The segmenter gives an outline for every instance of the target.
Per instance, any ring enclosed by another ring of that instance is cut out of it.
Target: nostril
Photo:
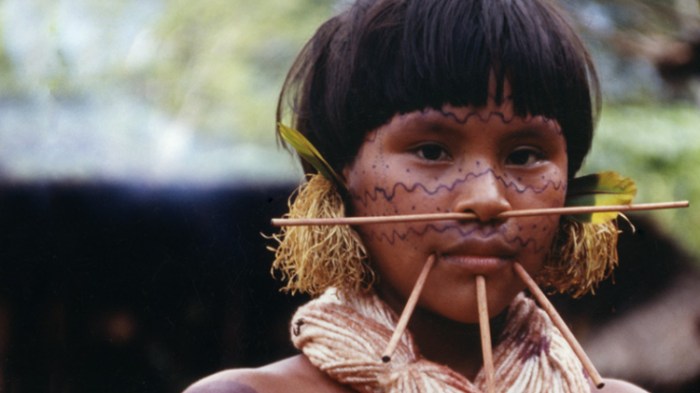
[[[471,208],[463,208],[455,209],[456,212],[463,213],[473,214],[476,218],[468,221],[477,221],[482,223],[497,222],[503,221],[506,219],[498,217],[500,214],[511,209],[510,204],[492,203],[477,203]]]
[[[504,221],[496,216],[501,212],[495,214],[487,213],[482,210],[478,211],[473,209],[465,209],[457,212],[467,214],[471,216],[470,218],[465,218],[462,222],[478,222],[482,224],[494,223],[495,222]]]
[[[463,185],[454,189],[454,197],[453,210],[459,212],[473,213],[477,216],[479,222],[484,223],[503,220],[496,217],[500,214],[512,209],[509,201],[506,195],[506,191],[503,182],[496,177],[491,171],[481,176],[471,180]]]

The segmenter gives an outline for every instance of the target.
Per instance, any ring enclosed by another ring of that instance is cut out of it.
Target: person
[[[291,203],[289,217],[375,216],[445,212],[472,212],[477,220],[389,223],[351,226],[289,227],[279,233],[274,268],[287,283],[287,291],[311,293],[316,298],[298,310],[290,324],[292,340],[302,354],[259,368],[222,371],[190,385],[186,393],[239,392],[480,392],[486,390],[478,318],[476,276],[485,277],[497,392],[568,392],[597,391],[576,357],[547,317],[524,292],[525,286],[512,269],[517,261],[545,287],[577,295],[584,293],[609,274],[615,263],[616,224],[580,224],[559,215],[499,218],[500,213],[517,209],[563,207],[569,186],[590,148],[601,98],[596,73],[586,49],[561,9],[547,0],[358,0],[322,25],[301,52],[288,75],[280,97],[277,117],[303,134],[326,161],[325,169],[302,163],[308,176]],[[419,274],[429,258],[435,259],[406,332],[389,360],[381,357]],[[641,392],[640,388],[623,381],[607,380],[603,392]]]

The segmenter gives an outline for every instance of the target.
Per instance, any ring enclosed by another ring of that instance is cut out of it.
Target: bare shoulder
[[[591,392],[612,393],[648,393],[647,391],[635,385],[625,381],[614,379],[605,379],[605,386],[601,389],[597,389],[593,388]]]
[[[350,390],[334,381],[318,370],[302,354],[258,368],[226,370],[206,377],[196,382],[186,389],[184,393],[268,393],[287,392],[292,393],[313,391],[334,393],[339,392],[350,392]]]

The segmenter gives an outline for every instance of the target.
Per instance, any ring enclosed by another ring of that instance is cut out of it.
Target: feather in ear
[[[306,137],[298,131],[278,122],[278,126],[281,137],[307,162],[311,165],[320,173],[330,181],[342,184],[340,178],[327,161],[323,157],[320,153]]]
[[[569,181],[565,206],[593,206],[616,205],[626,205],[631,203],[636,194],[637,190],[636,186],[633,180],[611,171],[608,171],[589,175],[576,178]],[[611,221],[618,217],[619,212],[605,212],[601,213],[594,213],[566,216],[577,222],[599,224]]]

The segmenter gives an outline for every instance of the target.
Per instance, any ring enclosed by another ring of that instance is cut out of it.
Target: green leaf
[[[615,172],[607,171],[575,178],[569,181],[565,206],[596,206],[619,205],[627,205],[631,203],[636,194],[637,190],[635,182],[630,178],[622,176]],[[618,212],[605,212],[603,213],[593,213],[569,216],[573,219],[580,222],[597,223],[603,223],[617,218]]]
[[[306,137],[298,131],[283,124],[279,123],[278,125],[280,134],[285,141],[293,148],[295,149],[300,156],[320,173],[329,180],[342,183],[340,182],[340,178],[320,153]]]

